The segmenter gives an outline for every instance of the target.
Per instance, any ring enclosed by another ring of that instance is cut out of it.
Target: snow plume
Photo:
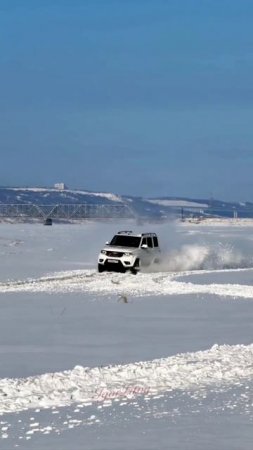
[[[160,262],[157,267],[157,271],[171,271],[176,272],[192,270],[212,270],[240,268],[250,267],[252,265],[252,261],[245,258],[239,250],[234,249],[232,245],[219,243],[215,245],[187,244],[181,246],[178,250],[174,250],[163,255]]]
[[[212,227],[203,231],[195,226],[182,226],[178,222],[157,225],[153,231],[157,232],[160,241],[161,253],[160,263],[155,265],[150,271],[175,272],[197,270],[218,270],[227,269],[248,268],[253,266],[253,260],[252,256],[253,252],[251,241],[245,238],[243,233],[238,236],[238,231],[234,233],[230,226],[220,234]]]

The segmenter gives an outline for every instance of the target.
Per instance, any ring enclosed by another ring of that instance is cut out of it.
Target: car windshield
[[[140,244],[141,238],[136,236],[129,236],[119,235],[115,235],[110,243],[110,245],[114,246],[127,247],[133,247],[138,248]]]

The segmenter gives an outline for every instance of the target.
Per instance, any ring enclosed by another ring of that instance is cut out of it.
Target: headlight
[[[106,250],[101,250],[101,253],[106,255]]]
[[[133,254],[131,252],[127,252],[123,254],[126,256],[131,256]]]

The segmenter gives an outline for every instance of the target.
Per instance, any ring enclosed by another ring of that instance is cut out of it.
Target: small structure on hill
[[[67,185],[66,187],[65,183],[61,182],[62,183],[56,183],[54,184],[54,188],[58,190],[63,190],[67,189]]]

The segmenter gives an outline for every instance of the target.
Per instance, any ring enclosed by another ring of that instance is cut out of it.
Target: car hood
[[[112,246],[107,246],[103,248],[105,249],[103,250],[114,252],[121,252],[125,253],[126,252],[131,253],[129,252],[134,253],[136,252],[140,249],[137,247],[128,247]]]

